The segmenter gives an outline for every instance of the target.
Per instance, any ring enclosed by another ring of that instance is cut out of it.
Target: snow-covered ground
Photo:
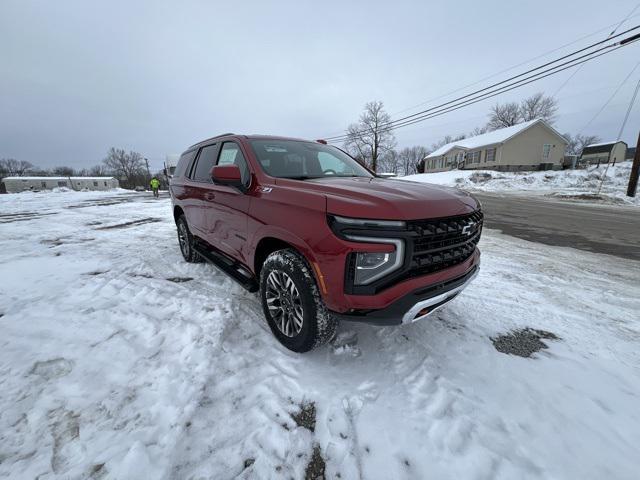
[[[592,166],[587,169],[573,170],[527,172],[499,172],[488,170],[456,170],[441,172],[411,175],[399,178],[406,180],[438,184],[472,190],[477,190],[495,192],[525,192],[529,194],[541,194],[572,200],[593,201],[616,204],[640,205],[640,194],[634,198],[627,197],[626,192],[630,174],[632,161],[625,161],[609,167],[605,177],[606,165],[598,167]],[[603,177],[605,178],[599,199],[596,195]]]
[[[287,351],[275,341],[264,322],[259,302],[210,265],[184,263],[179,253],[168,199],[155,200],[147,194],[67,192],[0,195],[0,477],[15,479],[169,479],[304,478],[308,463],[331,479],[484,479],[638,479],[640,452],[640,265],[629,260],[531,243],[486,230],[482,241],[483,267],[479,277],[464,293],[430,319],[403,327],[375,328],[358,324],[343,324],[334,343],[304,356]],[[497,352],[491,338],[526,327],[550,331],[560,339],[543,341],[548,346],[528,358]]]

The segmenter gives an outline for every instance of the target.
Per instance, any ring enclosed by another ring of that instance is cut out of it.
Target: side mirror
[[[214,166],[211,171],[211,177],[214,183],[224,185],[235,187],[241,189],[243,187],[241,173],[238,165],[230,165]]]

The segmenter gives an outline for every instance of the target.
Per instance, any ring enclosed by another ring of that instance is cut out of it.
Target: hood
[[[480,207],[478,202],[469,194],[459,189],[429,184],[393,179],[354,177],[346,178],[329,177],[329,178],[307,180],[303,182],[295,182],[300,189],[313,190],[324,194],[327,199],[327,213],[350,217],[378,219],[397,219],[406,220],[445,217],[471,213]],[[288,186],[292,186],[293,181],[288,181]]]

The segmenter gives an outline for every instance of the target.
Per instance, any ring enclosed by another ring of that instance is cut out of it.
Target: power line
[[[581,53],[603,44],[609,40],[619,37],[638,29],[640,24],[621,33],[597,42],[534,68],[528,70],[524,72],[468,94],[449,101],[437,106],[391,121],[382,124],[382,128],[396,124],[398,125],[404,122],[421,117],[430,112],[473,96],[527,75],[531,73],[545,68]],[[612,51],[620,47],[640,38],[640,34],[627,38],[615,43],[601,47],[595,50],[561,64],[553,67],[520,80],[518,82],[525,80],[557,68],[587,57],[596,56],[595,54],[604,50],[613,48]],[[335,141],[345,139],[348,135],[343,134],[325,138],[328,140]],[[575,66],[584,62],[579,62],[571,66]]]
[[[517,84],[510,87],[502,87],[496,91],[487,93],[473,99],[466,100],[456,105],[452,105],[438,111],[430,113],[421,117],[397,124],[391,124],[379,130],[380,133],[390,131],[399,128],[417,123],[458,110],[465,107],[488,99],[537,81],[565,70],[576,66],[598,57],[619,49],[622,47],[617,47],[613,50],[607,51],[586,59],[572,65],[566,66],[560,69],[532,79],[525,82],[516,82]]]
[[[630,19],[639,16],[639,14],[633,16],[629,15],[620,22],[607,25],[589,34],[583,36],[575,40],[564,44],[560,46],[512,66],[504,69],[482,78],[474,82],[446,93],[412,106],[393,113],[396,114],[402,113],[425,105],[439,99],[444,98],[452,94],[457,93],[468,88],[479,84],[486,80],[493,78],[503,73],[510,71],[544,57],[550,54],[577,43],[585,39],[607,30],[611,26],[616,26],[612,32],[608,35],[613,35],[618,28],[626,21]],[[637,9],[640,4],[635,8]]]
[[[633,94],[626,113],[617,137],[616,142],[620,141],[623,132],[626,125],[638,93],[640,89],[640,79],[639,79]],[[610,164],[610,161],[608,161],[603,175],[600,182],[597,194],[600,195],[601,190],[604,182],[606,178]]]
[[[640,79],[639,79],[637,84],[633,95],[629,105],[624,119],[617,137],[618,142],[621,139],[624,129],[626,125],[631,112],[633,106],[640,88]]]
[[[593,116],[578,132],[580,134],[584,132],[591,124],[604,110],[619,92],[640,64],[640,60],[632,69],[622,81],[613,93],[605,102],[602,106]]]
[[[640,6],[639,2],[629,13],[625,18],[620,21],[614,29],[609,35],[610,38],[618,29],[623,24],[627,21]]]
[[[640,6],[639,2],[615,27],[609,34],[608,38],[615,34],[615,33],[633,14]],[[583,67],[583,65],[581,65],[568,77],[552,95],[552,97],[555,97]]]

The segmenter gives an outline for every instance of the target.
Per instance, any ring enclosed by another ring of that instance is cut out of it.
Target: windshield
[[[370,177],[374,176],[352,158],[340,150],[334,147],[317,143],[291,140],[251,140],[250,142],[258,160],[265,172],[269,175],[280,178],[304,179],[311,178],[350,177]]]

